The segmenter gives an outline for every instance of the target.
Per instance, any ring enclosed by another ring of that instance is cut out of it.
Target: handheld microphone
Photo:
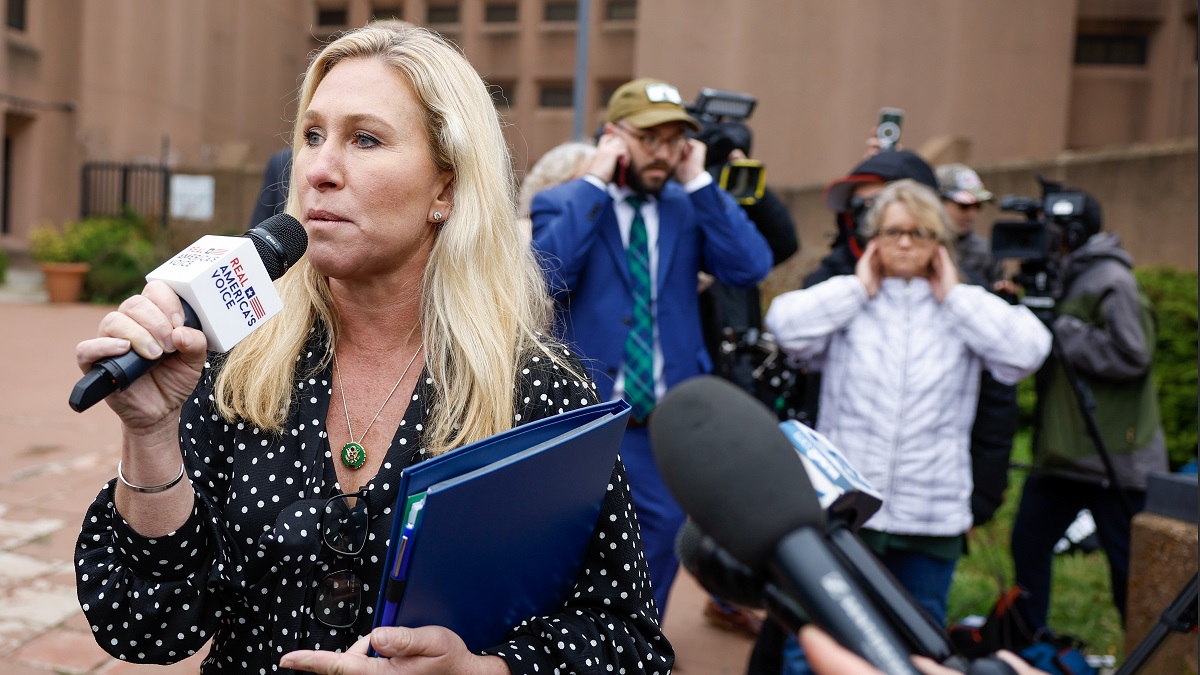
[[[676,538],[675,549],[677,557],[703,588],[727,600],[749,608],[765,608],[773,620],[794,634],[809,621],[803,609],[796,600],[780,587],[769,580],[765,580],[722,548],[690,519],[681,528]],[[1017,675],[1016,671],[995,656],[986,656],[969,661],[960,655],[936,650],[927,653],[914,646],[914,652],[932,658],[950,669],[970,675]],[[841,524],[837,528],[851,538],[858,539]],[[920,623],[929,624],[927,618]]]
[[[957,657],[944,631],[937,626],[854,533],[881,507],[882,499],[873,487],[825,436],[795,421],[785,421],[778,425],[801,455],[806,473],[828,517],[827,539],[835,555],[866,592],[913,653],[926,656],[946,665]]]
[[[702,530],[753,571],[769,578],[795,598],[810,618],[843,645],[887,673],[917,674],[899,638],[835,557],[824,538],[825,514],[792,444],[778,428],[775,415],[758,401],[725,380],[709,376],[690,379],[667,393],[658,406],[649,426],[657,466],[673,495]]]
[[[210,350],[226,352],[282,308],[282,302],[272,282],[281,276],[304,255],[308,241],[304,227],[290,215],[278,214],[252,228],[240,237],[206,235],[147,275],[147,281],[162,280],[180,296],[184,313],[184,325],[204,331]],[[131,349],[125,354],[100,360],[74,386],[69,399],[69,406],[77,412],[85,411],[110,394],[121,391],[162,360],[142,357]]]

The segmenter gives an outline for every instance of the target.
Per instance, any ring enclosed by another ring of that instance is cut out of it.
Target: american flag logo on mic
[[[261,319],[265,316],[265,311],[258,296],[256,295],[250,299],[250,305],[257,319]]]

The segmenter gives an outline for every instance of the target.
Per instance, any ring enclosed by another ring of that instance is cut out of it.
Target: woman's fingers
[[[88,372],[94,363],[102,359],[121,355],[129,351],[131,347],[130,341],[124,338],[106,337],[98,337],[78,343],[76,349],[76,356],[77,364],[82,372]]]

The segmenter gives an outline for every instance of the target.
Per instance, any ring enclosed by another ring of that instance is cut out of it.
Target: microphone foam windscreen
[[[700,553],[702,530],[691,520],[685,522],[676,535],[674,546],[674,553],[685,568],[695,574],[694,566]]]
[[[262,262],[272,280],[276,280],[281,276],[302,257],[307,248],[308,238],[302,224],[293,217],[285,213],[279,213],[251,228],[244,236],[251,238]]]
[[[754,571],[718,546],[712,538],[704,534],[693,520],[685,522],[677,534],[674,548],[676,556],[685,568],[703,588],[727,601],[751,608],[761,608],[763,604],[764,581]]]
[[[824,525],[824,514],[796,450],[778,426],[776,415],[741,389],[715,376],[693,378],[670,390],[654,410],[649,427],[657,466],[672,494],[699,527],[735,557],[758,572],[762,570],[780,538],[801,527]]]

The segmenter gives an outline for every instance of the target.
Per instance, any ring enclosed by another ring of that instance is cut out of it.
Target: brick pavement
[[[94,642],[75,595],[71,558],[82,515],[105,482],[114,475],[120,444],[119,424],[102,403],[80,415],[67,406],[68,393],[80,374],[74,363],[74,344],[92,334],[109,307],[47,304],[36,271],[10,268],[9,282],[0,289],[0,371],[6,374],[6,386],[0,388],[0,671],[8,675],[43,675],[53,673],[120,675],[197,673],[202,654],[168,667],[127,664],[111,658]],[[677,672],[687,675],[733,675],[743,673],[751,646],[749,639],[711,627],[700,614],[706,595],[686,573],[679,574],[663,629],[677,649]]]

